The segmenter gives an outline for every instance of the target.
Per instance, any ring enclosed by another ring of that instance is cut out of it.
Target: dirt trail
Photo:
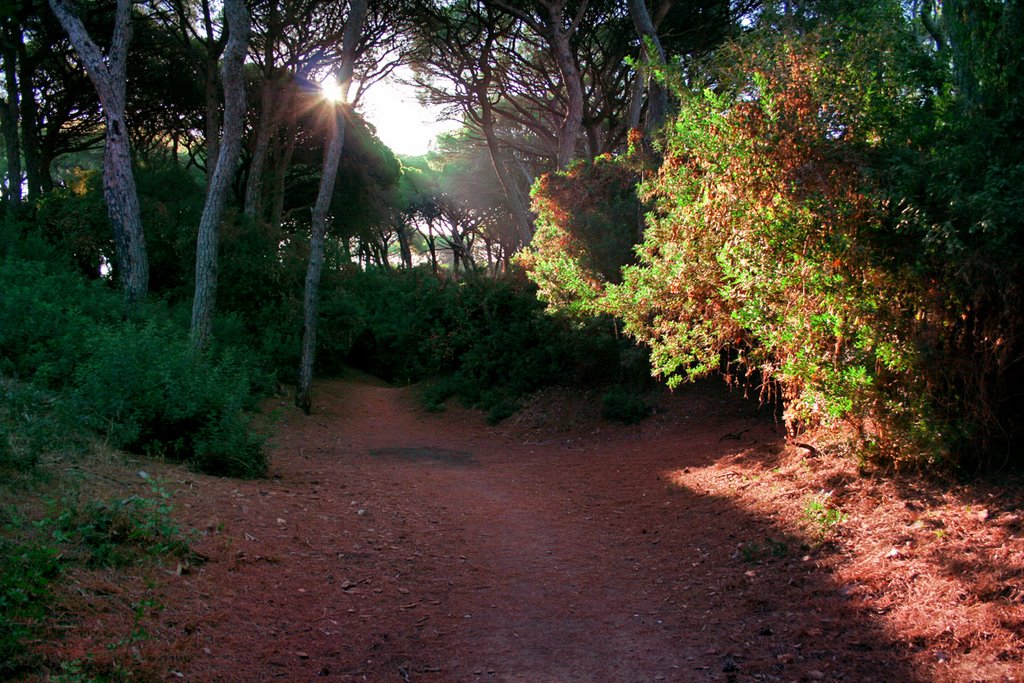
[[[671,412],[631,428],[587,421],[569,428],[488,427],[478,414],[455,408],[438,415],[421,412],[410,390],[390,388],[362,379],[319,384],[314,416],[302,416],[281,401],[273,448],[273,479],[244,483],[197,476],[174,483],[176,502],[187,523],[205,532],[197,547],[209,560],[161,581],[158,645],[142,646],[140,657],[152,659],[156,679],[197,681],[494,681],[915,680],[868,619],[851,608],[827,572],[795,550],[751,564],[736,550],[742,541],[785,538],[779,524],[738,510],[728,499],[671,483],[672,473],[700,467],[733,452],[777,449],[776,427],[727,394],[697,390],[677,396]]]

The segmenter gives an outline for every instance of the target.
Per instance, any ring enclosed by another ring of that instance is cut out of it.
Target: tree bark
[[[405,268],[412,269],[412,254],[408,226],[401,220],[397,220],[395,226],[396,234],[399,242],[401,261]]]
[[[297,142],[297,127],[294,123],[290,123],[282,128],[277,143],[277,148],[274,158],[273,170],[271,174],[271,187],[269,191],[270,205],[268,220],[271,227],[276,231],[280,229],[281,225],[284,206],[286,177]]]
[[[206,170],[208,187],[213,180],[217,162],[220,155],[220,137],[221,121],[219,97],[220,84],[218,80],[216,66],[217,56],[212,54],[207,57],[207,71],[204,96],[206,105],[205,122]]]
[[[271,143],[278,130],[278,112],[280,107],[274,105],[280,94],[277,84],[268,78],[262,82],[261,95],[261,108],[255,143],[250,160],[243,207],[244,216],[257,219],[263,213],[264,170]]]
[[[299,379],[296,394],[296,405],[308,415],[312,408],[311,394],[316,345],[319,285],[322,272],[328,210],[333,192],[345,136],[345,113],[352,76],[355,47],[360,37],[367,10],[367,0],[351,0],[349,14],[343,33],[342,44],[342,56],[337,79],[341,89],[341,97],[332,117],[327,148],[324,157],[320,186],[312,214],[310,253],[305,283],[303,327]]]
[[[115,237],[119,274],[129,308],[146,297],[148,286],[148,262],[135,181],[132,170],[130,144],[125,119],[126,66],[128,45],[131,38],[131,20],[132,0],[118,0],[113,37],[106,58],[88,34],[80,20],[73,12],[67,0],[49,0],[50,7],[62,25],[97,92],[106,120],[106,137],[103,178],[104,194]]]
[[[4,136],[7,159],[7,190],[4,197],[7,204],[7,214],[12,217],[22,199],[22,185],[21,150],[19,142],[18,120],[19,104],[19,92],[16,69],[16,51],[13,43],[21,41],[20,31],[15,31],[13,20],[9,26],[4,26],[3,45],[4,75],[7,99],[0,99],[0,130]]]
[[[533,221],[519,191],[519,187],[504,163],[502,151],[496,134],[494,130],[493,116],[485,93],[480,98],[483,108],[481,119],[481,128],[484,135],[490,157],[497,176],[510,207],[516,224],[517,240],[521,246],[526,246],[531,242],[533,234]]]
[[[36,67],[34,60],[30,59],[24,44],[20,42],[16,47],[17,54],[18,82],[20,97],[21,150],[24,157],[27,192],[29,200],[35,200],[52,185],[47,165],[42,162],[41,142],[38,124],[38,107],[35,98],[34,84]]]
[[[224,9],[229,36],[224,53],[223,73],[224,95],[224,124],[217,162],[209,185],[198,232],[195,268],[195,287],[191,325],[191,340],[194,347],[203,348],[207,343],[211,333],[215,308],[218,273],[219,232],[229,191],[240,153],[246,105],[243,70],[250,32],[250,21],[244,0],[225,0]]]
[[[642,42],[642,49],[648,63],[663,67],[666,63],[666,57],[645,0],[630,0],[630,12],[636,31]],[[651,73],[646,76],[647,84],[648,106],[645,127],[645,132],[649,134],[663,125],[667,114],[668,106],[668,94],[666,88]]]
[[[559,131],[557,164],[560,170],[566,168],[576,157],[577,142],[582,124],[584,100],[581,78],[571,46],[571,33],[563,27],[562,6],[557,9],[553,6],[551,10],[552,22],[551,49],[566,91],[567,101],[567,108]]]

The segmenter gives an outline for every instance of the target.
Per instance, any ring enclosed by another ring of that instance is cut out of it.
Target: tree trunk
[[[246,217],[259,218],[263,211],[264,177],[264,169],[272,141],[277,132],[279,107],[275,107],[275,102],[280,94],[277,86],[270,78],[263,81],[261,92],[261,109],[255,142],[250,161],[245,191],[244,207],[243,211]]]
[[[481,119],[481,128],[484,135],[491,161],[500,184],[506,197],[515,220],[517,237],[520,246],[526,246],[531,242],[533,234],[533,221],[514,178],[512,177],[503,161],[503,154],[495,131],[492,110],[487,96],[485,92],[477,98],[482,106]]]
[[[320,185],[312,216],[310,254],[305,283],[303,327],[298,387],[296,393],[296,405],[307,414],[311,413],[312,403],[311,398],[313,370],[315,359],[319,287],[324,257],[324,245],[327,223],[327,215],[334,187],[345,136],[345,113],[352,76],[355,46],[360,37],[367,8],[367,0],[351,0],[349,13],[343,33],[341,62],[337,79],[341,89],[341,97],[331,120],[328,145],[325,151]]]
[[[666,57],[645,0],[630,0],[630,12],[637,33],[643,44],[642,48],[648,63],[660,67],[666,65]],[[667,114],[668,106],[668,94],[666,89],[652,73],[646,76],[647,83],[648,105],[645,127],[645,132],[649,134],[663,125]]]
[[[213,180],[217,162],[220,155],[220,131],[221,127],[219,87],[216,65],[217,57],[211,54],[208,58],[205,88],[205,100],[206,104],[205,121],[206,171],[208,189]]]
[[[202,16],[206,34],[205,79],[204,97],[205,101],[205,135],[206,159],[205,167],[207,182],[207,192],[212,182],[219,154],[221,122],[220,102],[219,58],[226,41],[215,39],[211,7],[208,0],[202,0]]]
[[[244,64],[250,32],[250,19],[243,0],[225,0],[224,9],[229,37],[224,53],[223,75],[224,91],[224,129],[214,173],[210,181],[198,232],[195,268],[195,288],[191,325],[191,340],[194,347],[203,348],[207,343],[211,333],[215,309],[220,225],[240,153],[246,105],[244,83]]]
[[[148,286],[148,263],[136,187],[132,170],[129,138],[124,119],[127,51],[131,36],[131,20],[132,0],[118,0],[113,38],[106,58],[92,40],[66,0],[49,0],[50,6],[68,35],[98,94],[106,118],[106,137],[103,178],[104,194],[115,237],[119,274],[129,308],[146,297]]]
[[[286,176],[297,142],[297,129],[294,124],[290,124],[282,130],[278,142],[278,148],[273,168],[271,188],[270,192],[271,204],[268,219],[270,225],[276,231],[280,229],[284,205]]]
[[[576,148],[582,122],[584,103],[584,98],[580,74],[572,50],[569,33],[562,27],[561,17],[552,16],[553,23],[552,34],[552,50],[566,91],[567,101],[567,108],[559,131],[557,163],[559,169],[565,169],[576,157]]]
[[[396,222],[396,232],[399,243],[402,264],[408,269],[412,269],[412,257],[410,240],[408,232],[408,226],[402,221]]]
[[[35,64],[29,59],[25,45],[20,41],[16,47],[18,74],[18,85],[20,89],[20,99],[21,149],[25,163],[24,171],[26,179],[28,198],[35,201],[44,191],[49,183],[49,169],[42,163],[41,142],[38,126],[38,109],[34,87]]]
[[[260,111],[255,140],[248,170],[243,207],[243,214],[249,218],[262,218],[265,211],[264,203],[266,183],[265,171],[270,149],[281,128],[283,115],[290,107],[295,91],[286,74],[275,76],[275,67],[274,40],[267,38],[263,57],[263,79],[260,92]],[[276,35],[281,29],[278,4],[271,2],[270,7],[270,16],[267,31],[270,37]]]
[[[7,99],[0,99],[0,131],[4,135],[7,159],[7,190],[4,197],[7,204],[7,214],[12,217],[22,199],[22,184],[21,153],[18,128],[19,96],[16,68],[16,53],[13,42],[21,42],[20,31],[15,31],[11,21],[11,27],[6,27],[2,38],[3,44],[4,76]]]

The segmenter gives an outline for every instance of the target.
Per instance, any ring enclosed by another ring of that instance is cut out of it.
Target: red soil
[[[507,425],[488,427],[479,414],[454,407],[439,415],[422,412],[413,391],[353,379],[320,383],[309,418],[280,398],[272,440],[272,478],[248,482],[207,477],[170,467],[151,467],[173,494],[180,522],[202,532],[194,546],[206,561],[138,573],[80,573],[70,590],[67,634],[47,647],[51,660],[92,657],[125,666],[138,678],[196,681],[769,681],[836,680],[850,681],[1021,680],[1024,564],[1019,515],[1011,519],[1020,488],[988,491],[984,519],[961,498],[934,500],[928,516],[909,506],[921,498],[898,483],[860,479],[848,464],[805,457],[806,451],[785,448],[781,428],[723,389],[695,386],[668,398],[668,409],[631,428],[596,420],[588,402],[555,391]],[[809,496],[827,485],[849,518],[820,538],[801,516]],[[927,516],[947,531],[948,543],[979,530],[990,534],[962,564],[939,567],[949,549],[932,526],[908,526]],[[981,574],[990,579],[988,598],[970,593]],[[147,635],[129,641],[140,625]]]

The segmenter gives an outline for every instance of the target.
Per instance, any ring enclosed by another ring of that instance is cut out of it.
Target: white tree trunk
[[[205,204],[198,231],[195,268],[195,291],[192,310],[191,339],[194,346],[200,348],[206,345],[212,330],[217,290],[219,234],[228,194],[240,153],[246,105],[243,70],[250,32],[250,18],[243,0],[225,0],[224,9],[229,37],[223,56],[224,122],[218,157],[208,188]]]
[[[367,9],[367,0],[351,0],[349,14],[343,34],[342,57],[337,79],[341,87],[341,97],[335,109],[324,158],[320,185],[312,216],[310,254],[305,282],[304,303],[304,319],[298,384],[296,394],[296,405],[307,414],[311,413],[312,403],[311,398],[313,371],[315,359],[319,287],[324,257],[324,248],[328,211],[333,193],[345,135],[345,113],[352,76],[355,46],[360,37]]]
[[[124,116],[125,108],[126,66],[128,45],[131,38],[131,20],[132,0],[118,0],[114,30],[110,48],[106,57],[92,40],[66,0],[48,0],[51,8],[65,30],[99,97],[106,118],[106,137],[103,178],[104,194],[115,237],[119,273],[129,306],[141,301],[148,292],[148,262],[135,181],[132,170],[130,144]]]

